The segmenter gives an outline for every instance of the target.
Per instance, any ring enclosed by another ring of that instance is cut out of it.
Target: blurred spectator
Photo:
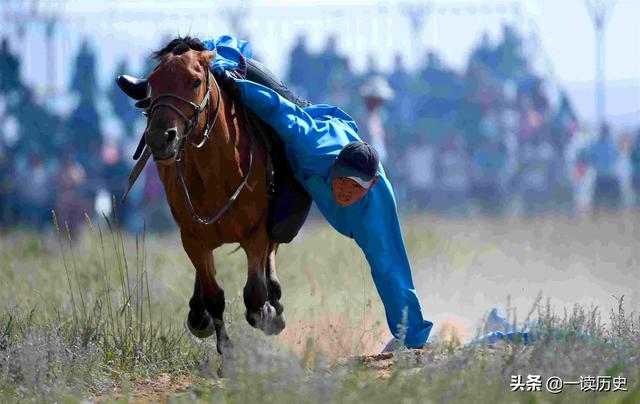
[[[505,144],[499,139],[483,136],[473,152],[472,160],[471,179],[471,194],[481,212],[488,215],[498,215],[502,213],[505,207],[505,188],[504,177],[507,157]]]
[[[632,189],[634,193],[636,206],[640,208],[640,128],[637,132],[633,146],[630,154],[631,174],[631,179]]]
[[[381,162],[385,163],[387,159],[387,151],[385,137],[385,128],[381,110],[384,103],[393,99],[393,92],[385,78],[379,75],[375,75],[370,77],[360,89],[360,93],[366,106],[367,115],[366,126],[366,131],[363,135],[365,141],[369,141],[372,146],[378,151]]]
[[[11,172],[12,161],[10,152],[5,145],[2,131],[0,131],[0,232],[6,226],[12,223],[15,219],[15,215],[13,211],[14,200],[13,191],[13,184]]]
[[[436,158],[435,183],[435,187],[432,200],[434,209],[442,213],[466,216],[469,214],[468,200],[469,192],[469,167],[468,156],[466,150],[465,138],[461,132],[456,131],[449,134],[448,139],[440,148]]]
[[[554,149],[544,134],[539,134],[529,139],[524,140],[521,147],[519,184],[521,189],[525,214],[530,215],[535,215],[545,213],[551,209],[552,195],[552,189],[551,178],[553,174],[553,165],[556,157]]]
[[[23,168],[18,168],[16,174],[17,194],[20,203],[22,224],[41,230],[49,219],[49,212],[52,206],[52,198],[51,179],[41,156],[35,155],[29,161],[27,166]]]
[[[152,232],[166,232],[175,228],[175,224],[172,218],[166,199],[164,191],[164,187],[160,178],[155,164],[148,164],[143,171],[144,175],[144,201],[145,199],[144,213],[146,224],[146,229]]]
[[[406,149],[402,160],[403,164],[399,167],[402,169],[402,175],[405,179],[407,186],[407,199],[416,208],[421,210],[427,208],[430,204],[434,185],[435,175],[435,151],[433,146],[424,134],[413,141]]]
[[[378,67],[379,60],[369,55],[367,71],[357,76],[351,71],[349,59],[339,53],[337,38],[331,35],[320,52],[309,51],[305,35],[300,35],[290,53],[286,79],[297,93],[313,102],[337,104],[352,115],[361,127],[361,135],[378,149],[394,187],[399,206],[411,201],[420,209],[433,208],[445,214],[468,215],[472,197],[485,214],[500,214],[514,195],[522,197],[525,212],[531,214],[554,211],[572,212],[574,180],[569,176],[568,161],[573,160],[573,148],[569,146],[579,125],[579,120],[567,95],[561,92],[557,107],[550,101],[546,80],[530,68],[531,63],[524,51],[523,40],[515,28],[504,26],[501,38],[493,43],[485,33],[469,56],[466,70],[461,74],[445,64],[435,52],[427,51],[425,63],[413,72],[407,69],[400,56],[396,55],[390,75],[382,74]],[[97,82],[99,64],[87,40],[83,41],[74,60],[70,91],[76,94],[77,103],[68,116],[56,115],[20,79],[20,60],[11,51],[8,40],[4,38],[0,47],[0,224],[25,221],[37,227],[43,220],[35,211],[50,209],[52,194],[58,197],[56,204],[76,226],[94,203],[96,194],[121,196],[130,168],[121,157],[122,143],[103,146],[103,135],[101,130],[100,89]],[[144,219],[151,230],[165,231],[174,227],[164,195],[164,188],[151,163],[142,175],[127,204],[118,208],[122,222],[132,231],[141,231]],[[594,205],[614,208],[620,204],[621,186],[616,167],[620,159],[618,146],[604,133],[597,142],[582,151],[577,172],[588,164],[595,169]],[[106,94],[125,132],[124,142],[130,142],[139,112],[116,86],[112,84]],[[640,195],[640,133],[631,152],[631,179],[636,195]],[[25,176],[33,174],[39,189],[27,189]],[[129,73],[128,60],[121,60],[116,74]],[[143,75],[148,75],[157,61],[146,58]],[[77,195],[77,207],[69,208]]]
[[[126,225],[129,219],[129,204],[121,204],[120,201],[126,189],[128,181],[129,168],[121,157],[121,153],[117,145],[104,145],[102,152],[102,161],[104,165],[101,177],[111,205],[114,199],[116,203],[118,220],[121,225]]]
[[[91,215],[92,210],[92,206],[90,202],[85,196],[83,192],[87,179],[85,169],[70,155],[64,155],[60,169],[55,179],[57,187],[56,213],[61,233],[66,235],[66,228],[65,224],[68,225],[71,238],[75,239],[78,229],[85,219],[85,213]]]
[[[620,152],[617,144],[611,136],[609,127],[605,122],[601,127],[599,136],[597,140],[589,149],[586,156],[588,164],[592,166],[595,170],[596,175],[593,196],[593,206],[596,212],[601,211],[613,211],[619,209],[621,202],[621,189],[619,176],[617,170],[618,163],[620,158]]]
[[[78,160],[81,164],[89,170],[87,174],[92,181],[96,178],[101,160],[100,156],[103,140],[100,125],[100,119],[95,102],[91,99],[86,99],[81,102],[68,118],[66,132],[69,137],[69,148],[75,153]]]

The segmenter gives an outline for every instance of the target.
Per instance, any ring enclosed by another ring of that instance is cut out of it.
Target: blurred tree
[[[405,67],[402,57],[399,54],[395,56],[393,72],[388,77],[391,88],[396,95],[390,102],[388,106],[389,115],[394,118],[389,120],[389,151],[391,158],[397,158],[399,152],[398,145],[405,143],[416,118],[414,112],[414,104],[409,91],[413,79]]]
[[[80,50],[76,57],[75,62],[71,85],[71,90],[81,96],[81,102],[92,99],[96,96],[98,89],[98,85],[96,65],[96,59],[93,50],[89,48],[88,40],[84,39],[81,44]]]
[[[488,33],[484,32],[482,36],[480,44],[473,50],[470,56],[469,61],[469,65],[476,63],[478,63],[486,67],[495,66],[496,64],[496,52],[492,47],[489,38]]]
[[[441,141],[444,134],[449,132],[456,123],[463,101],[465,92],[464,81],[456,72],[443,66],[438,55],[433,52],[428,52],[426,65],[420,72],[418,80],[412,88],[415,93],[415,114],[427,122],[431,122],[428,133],[429,141],[437,143]]]
[[[25,89],[25,87],[21,80],[20,71],[20,60],[11,52],[8,38],[3,38],[0,47],[0,94],[7,94],[16,90],[21,91]]]
[[[139,114],[137,110],[135,109],[133,100],[124,93],[118,86],[114,80],[108,94],[114,112],[123,125],[126,137],[133,137],[133,129],[135,121]],[[125,74],[131,74],[127,60],[123,59],[118,65],[114,77]]]
[[[95,99],[99,88],[97,79],[96,60],[93,50],[89,46],[86,38],[82,43],[75,60],[71,90],[79,96],[79,102],[77,106],[67,119],[66,126],[67,138],[64,147],[73,150],[74,156],[81,164],[86,171],[89,183],[93,184],[98,176],[101,169],[101,151],[103,142],[99,115]]]
[[[292,85],[295,91],[298,93],[304,98],[308,97],[307,90],[307,82],[310,81],[311,77],[309,77],[311,58],[306,45],[306,37],[303,35],[298,35],[295,46],[291,49],[289,60],[289,65],[286,77],[288,84]]]
[[[17,104],[9,109],[10,114],[14,116],[18,122],[18,138],[14,147],[15,154],[22,155],[28,157],[36,155],[46,157],[54,157],[58,155],[61,146],[60,129],[61,123],[59,118],[42,105],[38,103],[31,89],[25,88]]]
[[[347,58],[338,54],[337,45],[337,39],[334,34],[328,37],[324,50],[314,58],[311,64],[311,76],[307,78],[307,85],[311,91],[309,95],[312,102],[321,103],[331,102],[331,93],[335,90],[347,90],[353,86],[354,77],[350,70]],[[346,105],[341,102],[340,106],[346,109]]]
[[[527,62],[524,55],[522,39],[512,26],[504,25],[502,42],[497,46],[496,51],[497,63],[494,67],[494,73],[502,79],[515,78],[524,73],[527,67]]]

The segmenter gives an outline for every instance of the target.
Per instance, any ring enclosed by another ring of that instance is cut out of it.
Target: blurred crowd
[[[640,200],[640,135],[615,132],[604,122],[594,131],[587,130],[574,110],[569,97],[546,78],[536,74],[524,50],[522,39],[514,28],[504,26],[501,38],[493,44],[485,34],[470,55],[466,68],[459,72],[445,65],[437,53],[425,51],[426,59],[416,70],[408,70],[401,57],[396,55],[391,73],[381,72],[373,55],[364,74],[355,74],[348,58],[339,52],[336,37],[329,37],[323,50],[311,53],[302,35],[291,50],[285,81],[300,96],[312,102],[338,105],[357,119],[362,137],[378,149],[402,211],[421,210],[459,216],[516,214],[533,215],[555,212],[574,214],[579,205],[577,195],[587,182],[590,205],[596,210],[612,211]],[[90,217],[113,212],[112,200],[122,196],[133,161],[131,157],[145,119],[115,84],[104,90],[98,86],[98,65],[94,51],[85,40],[72,61],[73,72],[68,91],[74,102],[67,113],[56,112],[45,97],[36,97],[33,90],[21,79],[19,58],[13,50],[19,46],[4,38],[0,50],[0,227],[25,226],[41,229],[51,227],[51,211],[55,209],[59,223],[68,223],[72,233],[85,219],[85,211]],[[118,223],[130,231],[165,231],[173,228],[162,185],[153,164],[148,165],[125,204],[117,203]],[[117,121],[119,136],[105,137],[105,116]],[[130,72],[127,61],[122,61],[112,76]],[[154,62],[149,60],[140,75],[148,74]],[[253,49],[259,59],[261,50]]]
[[[65,93],[70,96],[72,106],[67,113],[57,113],[51,96],[36,97],[33,90],[22,81],[20,73],[20,60],[11,49],[9,40],[5,38],[1,42],[0,57],[0,229],[15,226],[35,228],[39,230],[52,229],[54,211],[63,234],[67,231],[66,224],[72,234],[89,219],[106,215],[111,217],[113,224],[134,232],[146,230],[159,232],[171,230],[174,225],[164,198],[164,190],[154,165],[148,164],[125,204],[120,203],[133,163],[131,156],[141,133],[134,133],[137,124],[144,119],[131,100],[118,89],[115,83],[105,91],[98,87],[98,67],[95,54],[87,40],[83,42],[75,57],[70,85]],[[115,140],[106,135],[109,130],[108,118],[114,118],[119,128]],[[122,61],[114,75],[129,73],[126,61]],[[150,71],[151,61],[146,68]]]
[[[304,37],[300,37],[291,52],[287,80],[303,96],[314,102],[326,102],[341,106],[354,115],[361,126],[361,135],[380,151],[401,207],[464,216],[513,214],[536,215],[551,212],[574,214],[580,207],[579,192],[591,195],[585,206],[600,210],[616,210],[640,193],[640,136],[636,133],[613,133],[605,122],[594,131],[586,127],[574,110],[567,94],[554,83],[536,73],[524,49],[523,39],[513,27],[504,26],[500,40],[493,44],[485,34],[469,55],[465,70],[457,71],[445,65],[437,53],[426,51],[426,61],[415,71],[408,71],[400,56],[396,56],[390,74],[381,73],[373,56],[364,75],[351,74],[348,59],[338,53],[335,38],[329,38],[324,49],[316,55],[308,51]]]

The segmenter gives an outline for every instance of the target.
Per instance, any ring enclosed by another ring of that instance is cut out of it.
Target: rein
[[[254,141],[253,136],[249,135],[250,140],[249,165],[243,176],[242,180],[232,196],[228,199],[224,206],[215,214],[209,218],[206,218],[197,214],[191,200],[184,177],[184,145],[187,138],[191,133],[193,129],[197,127],[200,113],[206,110],[207,119],[203,134],[203,138],[199,143],[191,142],[191,145],[197,149],[201,149],[209,138],[209,132],[214,126],[218,118],[221,101],[221,90],[216,80],[211,78],[212,73],[208,70],[207,81],[207,91],[200,104],[196,104],[180,96],[170,93],[164,93],[157,96],[150,104],[148,108],[148,122],[150,121],[155,111],[160,107],[166,107],[171,109],[180,115],[187,123],[187,131],[182,137],[178,139],[177,150],[177,154],[175,160],[175,165],[183,192],[187,206],[193,219],[197,222],[204,225],[209,225],[219,220],[229,209],[235,201],[246,184],[253,167],[253,159]],[[171,103],[159,101],[159,99],[174,98],[190,105],[194,110],[194,115],[190,118],[185,115],[181,110]],[[213,115],[213,123],[209,123],[211,104],[210,105],[211,91],[210,81],[213,81],[217,90],[217,99],[215,111]],[[145,131],[145,135],[148,128]]]

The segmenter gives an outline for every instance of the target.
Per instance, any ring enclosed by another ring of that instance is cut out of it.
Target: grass
[[[403,225],[414,274],[427,318],[446,325],[437,329],[432,345],[417,357],[411,352],[399,352],[391,358],[355,360],[344,359],[377,353],[388,339],[383,310],[363,257],[354,245],[324,225],[311,222],[297,240],[281,248],[278,259],[288,326],[277,338],[268,338],[245,324],[242,296],[247,264],[243,253],[229,254],[236,246],[226,246],[215,253],[216,265],[227,299],[226,321],[236,348],[236,367],[224,367],[225,378],[219,376],[221,364],[212,341],[194,341],[183,328],[194,272],[176,236],[123,235],[107,217],[88,222],[85,234],[72,244],[63,225],[54,238],[18,231],[2,236],[0,248],[0,387],[0,402],[78,402],[84,399],[127,400],[133,397],[169,397],[172,402],[394,402],[640,402],[640,341],[639,286],[637,242],[640,238],[640,218],[628,212],[605,220],[563,219],[454,221],[425,216],[408,218]],[[512,320],[535,319],[542,337],[536,344],[463,345],[460,340],[478,334],[483,314],[496,302],[512,295],[506,307]],[[626,376],[628,392],[582,392],[578,386],[566,386],[562,394],[543,392],[510,392],[510,377],[540,374],[578,381],[581,376]],[[568,290],[562,279],[572,280],[579,290]],[[530,283],[535,285],[518,294],[514,287]],[[462,312],[449,320],[440,312]],[[548,289],[542,300],[535,296]]]

